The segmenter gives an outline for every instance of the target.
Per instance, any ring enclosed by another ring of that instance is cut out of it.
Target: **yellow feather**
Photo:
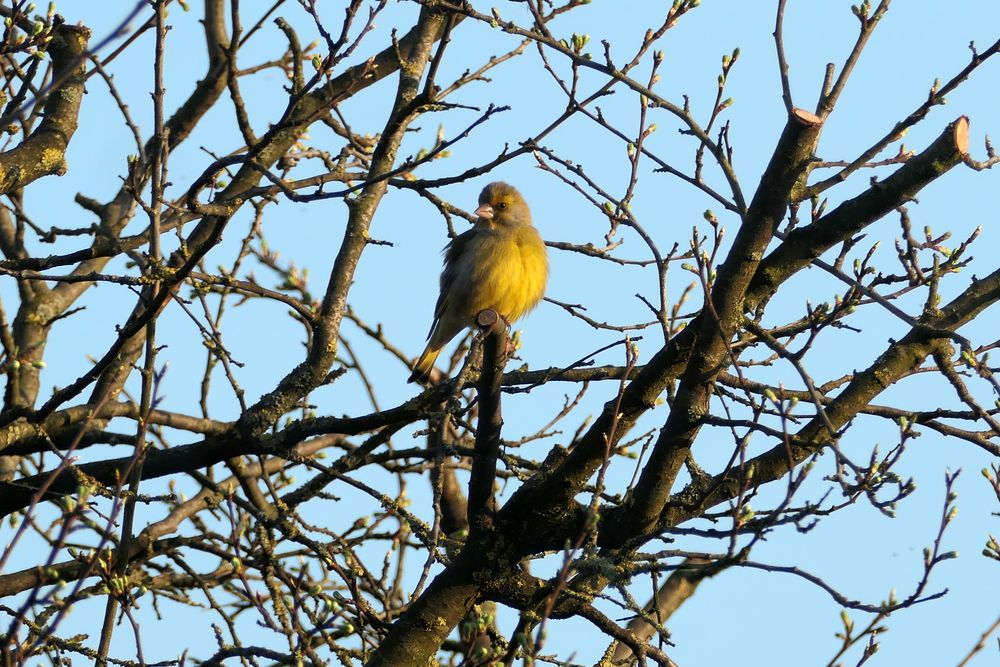
[[[548,274],[548,266],[545,245],[537,231],[531,224],[530,212],[521,195],[512,187],[503,183],[494,183],[487,186],[480,196],[479,219],[473,229],[457,237],[446,250],[445,268],[441,280],[441,292],[427,346],[416,362],[409,381],[426,381],[442,348],[463,329],[473,326],[476,315],[485,308],[495,310],[511,323],[529,312],[543,297]]]

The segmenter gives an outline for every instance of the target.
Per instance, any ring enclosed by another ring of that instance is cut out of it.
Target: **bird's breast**
[[[462,309],[467,317],[472,318],[480,311],[487,308],[495,310],[512,322],[529,312],[543,297],[548,271],[546,252],[542,239],[534,228],[529,226],[521,226],[508,229],[482,230],[471,239],[468,247],[459,261],[463,265],[457,273],[465,278],[466,298]]]

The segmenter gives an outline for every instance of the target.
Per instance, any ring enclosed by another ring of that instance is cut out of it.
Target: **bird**
[[[476,221],[471,229],[455,237],[444,249],[444,266],[440,279],[440,291],[425,349],[415,362],[408,382],[427,383],[435,362],[443,347],[464,329],[475,326],[475,319],[479,311],[493,309],[510,324],[533,309],[543,298],[548,277],[548,261],[544,242],[532,222],[529,208],[521,194],[512,186],[503,182],[494,182],[487,185],[480,194],[475,212]]]

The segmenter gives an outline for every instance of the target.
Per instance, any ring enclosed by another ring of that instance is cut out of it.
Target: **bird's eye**
[[[498,209],[502,210],[507,208],[507,203],[505,202],[500,202],[497,206]]]

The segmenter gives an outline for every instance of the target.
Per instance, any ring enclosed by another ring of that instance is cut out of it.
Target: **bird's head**
[[[501,182],[494,182],[484,188],[479,197],[479,206],[474,213],[481,221],[485,221],[492,226],[506,226],[531,225],[531,219],[530,212],[524,199],[516,189],[508,184]]]

